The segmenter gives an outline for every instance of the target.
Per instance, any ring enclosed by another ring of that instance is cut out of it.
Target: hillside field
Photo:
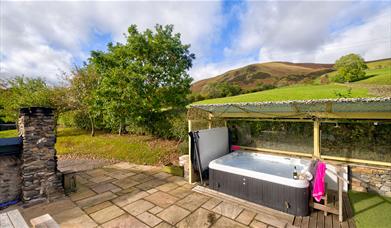
[[[211,83],[226,83],[239,85],[243,90],[249,90],[258,88],[259,86],[272,85],[276,87],[280,87],[290,85],[304,83],[308,83],[320,76],[326,73],[333,71],[332,64],[301,63],[279,62],[269,62],[265,63],[253,64],[236,69],[231,70],[223,74],[210,78],[198,81],[192,84],[191,89],[193,93],[200,93],[205,95],[203,90],[205,86]]]
[[[272,101],[295,100],[319,99],[336,98],[340,98],[339,93],[343,96],[348,96],[353,98],[366,97],[372,97],[368,93],[368,89],[366,88],[357,87],[351,88],[351,93],[352,94],[348,95],[349,87],[344,85],[334,84],[330,84],[326,85],[302,85],[292,86],[280,88],[258,92],[240,95],[236,96],[213,99],[205,100],[194,103],[192,104],[210,104],[225,103],[248,102],[259,102]]]
[[[361,84],[382,85],[391,85],[391,59],[387,59],[385,60],[381,60],[369,62],[367,64],[368,68],[366,71],[366,78],[362,80],[354,82],[356,84]],[[328,78],[333,78],[336,74],[338,72],[335,71],[327,73]],[[316,79],[315,78],[315,83],[319,84],[319,81],[320,77]],[[321,77],[324,76],[323,74]]]

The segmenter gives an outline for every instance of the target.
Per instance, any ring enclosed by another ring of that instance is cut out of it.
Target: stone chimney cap
[[[27,114],[29,115],[34,114],[41,113],[45,115],[53,115],[53,113],[55,109],[47,107],[25,107],[20,109],[20,114]]]

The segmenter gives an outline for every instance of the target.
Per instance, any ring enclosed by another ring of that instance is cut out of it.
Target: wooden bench
[[[14,210],[6,212],[0,214],[0,227],[3,228],[29,228],[23,217],[17,209]]]

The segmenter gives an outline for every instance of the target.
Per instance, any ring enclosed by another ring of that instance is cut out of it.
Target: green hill
[[[332,64],[301,63],[280,62],[271,62],[267,63],[253,64],[247,66],[229,71],[221,75],[196,82],[192,85],[191,89],[193,93],[202,93],[203,88],[210,83],[226,83],[239,85],[242,89],[247,90],[255,89],[260,86],[264,86],[271,85],[275,87],[279,87],[296,84],[312,82],[316,78],[328,72],[333,71]]]
[[[220,98],[205,100],[194,103],[195,104],[212,104],[225,103],[248,102],[278,101],[289,100],[296,100],[319,99],[335,98],[348,97],[356,98],[363,97],[370,97],[372,96],[368,93],[368,89],[363,87],[350,87],[345,85],[335,84],[329,84],[327,85],[299,85],[280,88],[258,92],[252,93],[229,97]]]
[[[327,73],[314,77],[306,76],[309,78],[313,78],[310,82],[299,80],[297,84],[264,91],[251,93],[228,97],[204,100],[195,103],[199,104],[226,103],[241,102],[254,102],[271,101],[294,100],[319,99],[334,98],[349,97],[356,98],[360,97],[383,96],[391,96],[391,59],[380,60],[367,62],[368,67],[367,76],[365,79],[351,83],[344,84],[330,83],[329,80],[322,80],[322,78],[332,78],[336,73],[336,71],[332,71],[324,65],[320,64],[304,64],[278,63],[272,63],[258,64],[257,67],[264,69],[265,65],[273,68],[274,75],[280,74],[274,77],[284,80],[290,77],[288,74],[300,69],[302,74],[308,69],[307,73],[311,74],[307,66],[312,66],[318,74],[322,70],[328,69]],[[246,68],[241,68],[226,73],[209,80],[221,81],[225,80],[238,71],[243,73]],[[302,78],[307,78],[304,75]]]
[[[382,59],[384,60],[379,60],[367,62],[368,69],[366,71],[366,78],[362,80],[354,82],[356,84],[362,84],[383,85],[391,85],[391,59]],[[338,72],[334,71],[323,75],[316,79],[315,80],[316,84],[321,84],[322,78],[326,77],[326,76],[330,79],[331,79],[336,76],[334,75]]]

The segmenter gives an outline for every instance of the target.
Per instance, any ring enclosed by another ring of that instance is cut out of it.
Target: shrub
[[[360,55],[354,54],[349,54],[344,56],[343,56],[339,59],[336,62],[334,66],[337,70],[337,74],[333,79],[337,82],[351,82],[359,80],[365,78],[366,72],[365,74],[365,70],[368,68],[364,60]]]

